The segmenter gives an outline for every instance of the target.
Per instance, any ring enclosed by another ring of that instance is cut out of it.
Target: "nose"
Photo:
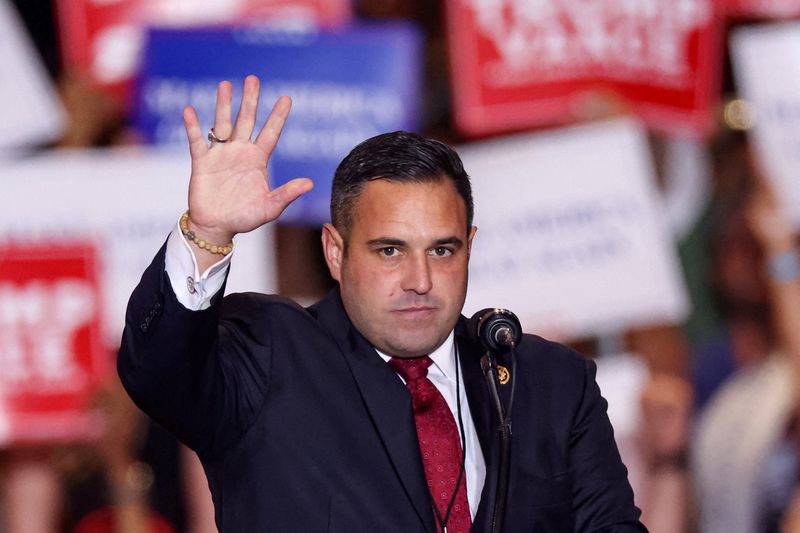
[[[418,294],[427,294],[432,288],[432,282],[429,264],[427,254],[420,254],[409,258],[405,265],[405,271],[403,277],[401,286],[404,291],[412,291]]]

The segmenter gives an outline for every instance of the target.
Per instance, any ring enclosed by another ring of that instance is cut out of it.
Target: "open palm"
[[[208,241],[226,243],[236,234],[250,231],[276,219],[291,202],[314,186],[309,179],[296,179],[272,190],[268,186],[267,164],[279,138],[291,106],[290,98],[283,96],[277,100],[265,124],[254,141],[250,139],[254,130],[259,93],[259,79],[249,75],[245,81],[241,106],[234,125],[231,124],[231,83],[221,82],[218,89],[214,125],[214,134],[227,142],[214,142],[209,146],[200,128],[196,113],[190,106],[184,110],[184,121],[190,146],[192,169],[188,198],[191,226]]]

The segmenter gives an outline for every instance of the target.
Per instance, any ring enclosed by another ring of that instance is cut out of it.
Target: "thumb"
[[[267,216],[271,221],[277,218],[286,208],[291,203],[304,194],[312,190],[314,185],[313,181],[308,178],[296,178],[271,191],[266,208]]]

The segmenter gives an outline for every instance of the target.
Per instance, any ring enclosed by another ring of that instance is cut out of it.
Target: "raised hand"
[[[190,214],[189,225],[198,236],[215,244],[227,244],[235,234],[250,231],[276,219],[290,203],[313,187],[310,179],[295,179],[273,190],[268,186],[267,163],[278,141],[291,106],[291,99],[282,95],[275,104],[265,124],[254,141],[251,139],[255,124],[260,84],[258,78],[252,75],[245,78],[242,102],[234,125],[231,119],[231,105],[232,85],[224,80],[218,87],[213,131],[218,138],[227,142],[214,142],[209,146],[205,133],[201,130],[195,110],[191,107],[185,107],[183,116],[191,153],[192,169],[188,199]]]

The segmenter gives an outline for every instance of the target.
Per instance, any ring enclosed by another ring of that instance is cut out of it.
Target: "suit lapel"
[[[409,393],[394,371],[381,358],[370,344],[352,325],[345,313],[338,291],[334,290],[331,294],[310,310],[331,334],[338,345],[351,371],[366,407],[393,465],[418,516],[428,531],[435,532],[436,528],[421,458]]]

